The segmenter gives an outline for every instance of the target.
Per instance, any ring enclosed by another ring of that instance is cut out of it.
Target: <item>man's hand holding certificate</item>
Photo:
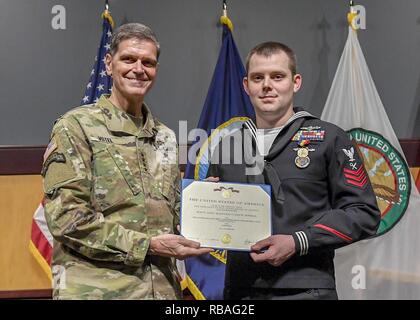
[[[267,238],[272,234],[271,221],[271,202],[270,198],[271,190],[270,185],[262,185],[227,183],[218,183],[185,179],[182,182],[181,234],[187,238],[201,243],[201,247],[208,247],[232,250],[243,250],[250,251],[251,246],[260,240]]]

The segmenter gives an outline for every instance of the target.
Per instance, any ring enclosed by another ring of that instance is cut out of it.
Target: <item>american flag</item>
[[[86,91],[81,103],[83,105],[87,104],[96,103],[102,94],[107,94],[111,92],[112,83],[112,79],[107,75],[105,67],[105,57],[110,48],[110,42],[112,34],[112,18],[110,19],[106,18],[107,14],[104,13],[103,26],[103,30],[101,39],[97,55],[95,58],[95,62],[90,74],[90,78],[88,83],[86,86]]]
[[[106,9],[102,15],[103,21],[103,27],[101,39],[98,51],[89,79],[84,96],[81,103],[83,105],[95,103],[102,94],[107,94],[111,92],[112,80],[106,73],[105,64],[105,57],[110,48],[110,42],[114,23],[109,11]],[[52,282],[51,262],[53,247],[53,238],[48,229],[44,214],[44,209],[43,202],[41,202],[33,215],[31,237],[29,247],[30,251],[47,275]]]

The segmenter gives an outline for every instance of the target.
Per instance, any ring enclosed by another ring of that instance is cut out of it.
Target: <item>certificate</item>
[[[202,247],[208,247],[220,249],[249,251],[251,246],[258,241],[268,237],[272,234],[271,217],[271,186],[265,185],[230,183],[219,183],[182,179],[181,208],[181,234],[188,239],[200,242]]]

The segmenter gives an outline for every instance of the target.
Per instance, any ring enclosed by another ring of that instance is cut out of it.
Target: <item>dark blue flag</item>
[[[215,146],[214,140],[217,135],[217,129],[235,129],[241,126],[246,119],[243,117],[254,117],[254,111],[248,97],[243,88],[242,81],[245,74],[245,70],[236,46],[230,29],[231,23],[226,17],[222,17],[223,27],[223,32],[222,45],[210,87],[205,101],[197,128],[203,129],[207,131],[207,137],[211,136],[212,146]],[[185,176],[187,178],[203,179],[207,173],[208,165],[208,160],[204,151],[205,147],[210,147],[207,140],[203,145],[194,164],[188,161]],[[224,130],[225,134],[229,130]]]
[[[105,67],[105,57],[108,52],[110,48],[110,42],[112,34],[113,20],[108,10],[105,10],[102,15],[103,21],[103,29],[100,43],[97,55],[95,59],[94,65],[91,71],[89,81],[86,87],[86,91],[81,103],[82,105],[95,103],[99,98],[102,94],[107,94],[111,93],[112,81],[111,77],[107,75]]]
[[[202,145],[194,165],[188,162],[185,177],[200,180],[205,179],[209,166],[208,161],[213,150],[222,137],[239,129],[246,120],[255,117],[253,108],[247,95],[243,88],[242,82],[245,75],[245,70],[231,33],[232,25],[229,19],[225,15],[221,20],[223,28],[222,44],[217,63],[200,118],[198,127],[207,131],[207,140]],[[185,264],[187,276],[185,283],[196,299],[222,299],[226,258],[226,250],[217,250],[208,255],[186,259]]]

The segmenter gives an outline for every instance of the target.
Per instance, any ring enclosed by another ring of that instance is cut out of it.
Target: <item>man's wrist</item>
[[[156,249],[157,245],[156,241],[157,241],[155,237],[150,237],[149,241],[149,245],[147,253],[149,255],[156,255]]]
[[[303,231],[298,231],[294,233],[293,232],[292,236],[294,240],[295,244],[295,251],[297,255],[302,256],[307,255],[308,253],[309,248],[309,244],[307,236],[305,232]]]
[[[133,244],[125,259],[124,264],[131,266],[138,266],[142,264],[149,250],[150,246],[150,238],[140,238],[140,239],[133,241]]]

